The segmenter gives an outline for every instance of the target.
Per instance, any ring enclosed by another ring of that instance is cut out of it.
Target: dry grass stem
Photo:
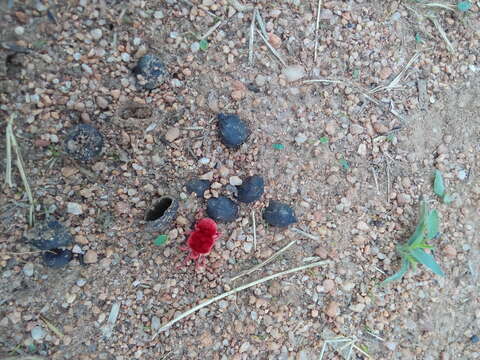
[[[268,38],[268,33],[267,33],[265,24],[263,19],[258,9],[256,9],[255,16],[256,20],[260,30],[265,38]]]
[[[163,325],[152,337],[152,341],[157,337],[159,333],[164,331],[170,327],[177,322],[201,309],[211,304],[224,298],[232,295],[241,291],[260,284],[273,279],[293,273],[305,270],[311,268],[322,266],[331,263],[331,261],[326,260],[309,264],[294,268],[268,276],[246,284],[226,292],[208,300],[192,308],[181,314],[172,320]]]
[[[249,50],[248,61],[249,65],[252,65],[254,60],[254,46],[255,26],[255,17],[258,10],[255,8],[252,14],[251,25],[250,23],[249,44]]]
[[[16,116],[14,112],[10,117],[7,124],[6,131],[6,163],[5,182],[9,187],[13,187],[11,172],[12,174],[12,154],[11,149],[12,145],[11,141],[11,137],[13,133],[12,127],[13,121]]]
[[[241,277],[248,275],[257,270],[263,267],[269,263],[271,262],[288,249],[297,242],[297,240],[293,240],[274,254],[267,259],[261,263],[253,267],[230,279],[230,281],[233,281],[238,279]]]
[[[380,193],[379,188],[377,175],[375,170],[374,167],[371,167],[371,169],[373,176],[377,192],[378,196]]]
[[[268,48],[272,53],[280,62],[282,65],[286,67],[287,66],[285,62],[279,54],[272,46],[268,41],[264,35],[257,29],[257,31],[260,36]]]
[[[256,227],[255,212],[256,211],[252,210],[251,215],[252,215],[252,219],[253,235],[253,246],[255,252],[256,250],[256,245],[257,241],[256,236]]]
[[[224,24],[224,21],[218,21],[211,27],[210,27],[208,31],[203,35],[198,39],[200,40],[204,40],[208,38],[212,33],[222,25]]]
[[[303,230],[293,227],[290,229],[295,232],[312,240],[319,241],[320,241],[320,238],[316,236],[303,231]]]
[[[326,84],[333,83],[337,83],[339,84],[344,83],[346,82],[342,80],[324,79],[313,79],[309,80],[306,80],[302,82],[305,84],[322,83],[328,83]]]
[[[60,338],[63,338],[64,334],[55,326],[50,322],[42,315],[40,315],[39,318],[42,322],[44,322],[46,326]]]
[[[46,358],[45,357],[30,355],[24,355],[20,356],[9,356],[0,358],[0,360],[46,360]]]
[[[322,5],[323,0],[318,0],[317,9],[317,13],[315,29],[315,36],[314,55],[314,62],[316,62],[317,58],[318,49],[319,41],[319,30],[320,20],[320,16]]]
[[[228,0],[228,3],[238,11],[241,12],[245,12],[249,11],[253,9],[253,6],[251,5],[245,5],[241,4],[238,0]]]
[[[439,3],[423,3],[422,6],[426,8],[439,8],[451,11],[455,11],[455,7],[449,4]]]
[[[432,22],[436,28],[442,38],[446,44],[448,51],[452,52],[450,53],[455,53],[455,49],[448,38],[443,28],[438,20],[439,19],[435,16],[431,15],[432,16],[427,16]]]

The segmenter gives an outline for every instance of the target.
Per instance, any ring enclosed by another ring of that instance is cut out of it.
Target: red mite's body
[[[220,235],[217,230],[217,224],[211,218],[203,218],[197,222],[194,229],[189,236],[187,240],[187,246],[180,248],[183,250],[190,251],[185,260],[186,263],[190,258],[196,261],[196,267],[204,265],[205,261],[204,255],[206,255],[210,252]]]

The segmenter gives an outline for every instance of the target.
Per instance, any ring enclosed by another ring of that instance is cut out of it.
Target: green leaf
[[[322,137],[319,139],[320,143],[325,144],[329,142],[329,141],[328,137],[324,137],[326,136]]]
[[[445,194],[442,199],[442,202],[445,204],[449,204],[453,201],[455,197],[452,195]]]
[[[382,286],[385,285],[390,282],[395,281],[396,281],[402,278],[408,270],[410,265],[409,261],[408,261],[404,258],[402,258],[402,265],[398,272],[384,280],[381,284]]]
[[[434,187],[434,192],[437,196],[442,197],[445,195],[445,187],[442,174],[441,173],[439,170],[435,170]]]
[[[350,167],[350,166],[347,160],[346,161],[343,157],[338,160],[338,161],[340,164],[344,169],[344,170],[348,170]]]
[[[168,235],[162,234],[163,235],[159,235],[154,241],[154,243],[156,246],[160,246],[164,244],[168,241]]]
[[[426,229],[427,227],[426,235],[428,240],[430,240],[436,237],[439,232],[439,219],[437,210],[433,210],[429,212],[426,222]]]
[[[208,46],[209,45],[207,40],[204,39],[199,42],[199,48],[204,51],[207,50]]]
[[[440,267],[436,262],[433,256],[431,255],[426,253],[423,249],[417,248],[416,249],[412,249],[410,252],[413,257],[419,262],[426,266],[436,274],[442,276],[444,276],[444,274]]]
[[[472,6],[471,2],[469,1],[460,1],[457,5],[457,7],[460,11],[465,12],[469,10]]]
[[[424,42],[419,33],[416,33],[415,36],[415,40],[417,43],[421,43]]]
[[[275,143],[277,144],[273,144],[273,148],[276,150],[282,150],[286,147],[284,145],[280,143]]]

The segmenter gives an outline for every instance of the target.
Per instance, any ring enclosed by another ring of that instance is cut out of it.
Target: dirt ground
[[[353,341],[330,342],[322,358],[329,359],[350,359],[480,359],[480,242],[478,237],[480,214],[480,4],[474,0],[469,11],[459,11],[456,2],[400,1],[320,1],[317,59],[315,55],[317,1],[135,0],[0,1],[0,127],[3,140],[8,118],[15,112],[14,132],[23,154],[26,173],[35,199],[35,221],[42,222],[47,212],[64,224],[75,238],[74,252],[82,254],[61,269],[46,267],[39,252],[22,238],[28,227],[28,198],[14,162],[13,187],[1,186],[0,209],[0,356],[34,354],[46,359],[319,359],[324,342],[340,336]],[[208,267],[196,271],[193,263],[181,267],[186,252],[179,250],[206,201],[186,192],[186,181],[200,176],[213,182],[205,197],[232,196],[231,176],[245,177],[256,174],[265,177],[264,197],[253,205],[241,204],[237,221],[218,225],[222,235],[207,258]],[[441,236],[430,245],[446,277],[436,276],[422,265],[384,288],[379,283],[399,269],[400,259],[395,247],[408,239],[418,220],[420,198],[440,212]],[[90,123],[105,136],[103,153],[91,163],[79,163],[64,153],[65,136],[75,124]],[[153,201],[165,194],[179,199],[179,214],[168,232],[168,244],[154,245],[156,235],[144,231],[143,217]],[[329,260],[328,264],[278,278],[240,292],[201,309],[152,338],[163,324],[203,301],[248,282],[316,260]],[[170,73],[164,83],[150,92],[139,88],[132,71],[138,59],[147,52],[158,55]],[[216,114],[235,113],[248,124],[252,134],[239,149],[228,149],[219,141]],[[299,221],[288,229],[275,228],[263,222],[262,211],[272,199],[292,205]],[[435,196],[432,185],[435,168],[441,171],[454,202],[445,205]],[[255,21],[253,63],[248,64],[253,4],[263,19],[270,47],[261,39],[262,23]],[[298,241],[270,264],[233,282],[229,279],[270,257],[293,240]],[[118,305],[120,314],[113,324],[109,316]],[[0,156],[6,159],[6,143],[0,141]],[[0,179],[4,185],[6,162],[2,161]]]

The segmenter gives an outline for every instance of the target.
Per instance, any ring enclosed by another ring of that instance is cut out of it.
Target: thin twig
[[[272,46],[259,30],[257,28],[257,31],[260,36],[268,48],[276,58],[280,61],[282,65],[286,67],[287,66],[285,62],[279,54]]]
[[[199,38],[199,40],[203,40],[208,38],[214,31],[222,25],[224,24],[224,21],[218,21],[211,27],[209,29],[206,33]]]
[[[245,5],[241,4],[238,0],[228,0],[228,1],[232,7],[233,6],[237,11],[241,12],[245,12],[249,11],[253,9],[253,6],[251,5]]]
[[[310,80],[304,80],[303,82],[304,84],[319,83],[337,83],[339,84],[344,83],[346,82],[341,80],[327,79],[312,79]]]
[[[45,323],[46,326],[60,338],[64,338],[64,334],[55,326],[51,323],[42,315],[39,316],[39,317],[41,321]]]
[[[172,320],[163,325],[152,337],[152,341],[157,337],[160,332],[164,331],[177,322],[199,310],[217,301],[241,291],[279,277],[307,269],[324,265],[331,263],[331,261],[325,260],[302,266],[291,269],[268,276],[246,284],[226,292],[208,300],[192,308],[181,314]]]
[[[447,46],[447,48],[451,53],[455,53],[455,49],[450,41],[447,36],[437,17],[432,15],[428,16],[427,16],[433,23],[443,39]]]
[[[371,167],[371,169],[373,176],[377,192],[377,195],[381,194],[380,193],[379,188],[377,175],[375,170],[374,167]]]
[[[291,230],[301,235],[313,240],[318,241],[321,239],[318,237],[303,231],[303,230],[293,227],[292,226]]]
[[[315,37],[314,56],[314,62],[316,62],[317,58],[317,54],[319,42],[319,30],[320,20],[320,16],[322,5],[323,0],[318,0],[317,11],[316,23],[315,30]]]
[[[12,164],[12,159],[11,146],[12,148],[11,139],[11,135],[9,134],[13,134],[12,126],[14,118],[16,117],[16,113],[12,113],[10,117],[7,124],[6,133],[6,166],[5,181],[6,183],[10,188],[13,187],[12,178],[12,167],[11,162]]]
[[[1,360],[46,360],[46,358],[45,357],[30,355],[23,355],[21,356],[10,356],[3,358],[0,359]]]
[[[265,23],[258,9],[257,8],[255,14],[254,14],[260,30],[264,37],[267,38],[268,38],[268,32],[267,34]]]
[[[274,254],[267,259],[261,263],[253,267],[230,279],[230,281],[233,281],[238,279],[241,277],[248,275],[257,270],[261,268],[271,262],[297,242],[297,240],[293,240]]]
[[[252,214],[252,218],[253,234],[253,246],[255,252],[256,250],[256,245],[257,241],[256,236],[256,225],[255,216],[255,212],[252,208],[251,216]]]
[[[385,157],[386,168],[387,180],[387,203],[389,203],[390,199],[390,179],[390,168],[389,163],[387,158]]]
[[[258,12],[257,8],[255,8],[253,12],[250,26],[249,47],[248,63],[251,65],[253,64],[254,56],[254,45],[255,25],[255,18],[256,12]]]

